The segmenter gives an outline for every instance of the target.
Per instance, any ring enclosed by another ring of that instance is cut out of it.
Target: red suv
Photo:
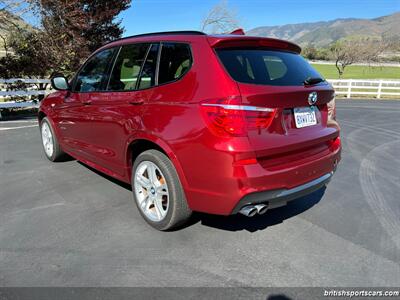
[[[140,212],[146,221],[159,230],[167,230],[180,225],[187,220],[193,211],[224,215],[241,213],[247,216],[264,213],[269,209],[284,205],[289,201],[319,189],[328,183],[340,158],[341,145],[338,124],[335,119],[334,89],[299,55],[300,47],[287,41],[240,35],[209,35],[199,32],[168,32],[142,35],[120,39],[103,46],[92,55],[69,82],[62,75],[52,79],[52,87],[57,90],[42,101],[39,114],[41,135],[46,156],[52,161],[60,159],[65,153],[108,175],[132,184],[133,196]]]

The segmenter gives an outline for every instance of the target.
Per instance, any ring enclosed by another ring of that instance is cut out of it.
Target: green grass
[[[343,79],[400,79],[400,67],[390,67],[384,66],[380,67],[374,66],[361,66],[351,65],[345,68]],[[326,79],[339,79],[338,73],[335,65],[319,64],[312,64],[314,68],[318,70]]]

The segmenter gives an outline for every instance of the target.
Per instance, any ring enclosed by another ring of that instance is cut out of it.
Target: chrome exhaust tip
[[[258,213],[258,211],[256,207],[251,205],[247,205],[249,206],[244,206],[244,207],[240,209],[239,213],[240,213],[248,217],[252,217]]]
[[[266,213],[268,209],[268,205],[266,204],[259,204],[254,206],[257,210],[258,214],[262,215]]]

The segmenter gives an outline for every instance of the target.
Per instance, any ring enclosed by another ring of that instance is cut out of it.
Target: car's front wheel
[[[147,150],[140,154],[135,161],[132,170],[132,188],[135,201],[140,212],[143,217],[150,225],[159,230],[170,230],[183,224],[190,218],[191,212],[187,204],[184,192],[177,173],[172,163],[166,155],[159,151],[155,150]]]
[[[43,148],[46,156],[50,161],[56,161],[62,158],[65,154],[62,150],[59,144],[56,136],[49,120],[46,117],[41,120],[40,125],[40,129]]]

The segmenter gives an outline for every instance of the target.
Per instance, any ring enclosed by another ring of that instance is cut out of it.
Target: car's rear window
[[[279,86],[294,86],[303,85],[304,80],[310,77],[318,77],[322,78],[320,74],[303,58],[299,55],[294,53],[270,50],[250,49],[238,49],[217,49],[217,53],[224,66],[234,80],[245,83]]]

